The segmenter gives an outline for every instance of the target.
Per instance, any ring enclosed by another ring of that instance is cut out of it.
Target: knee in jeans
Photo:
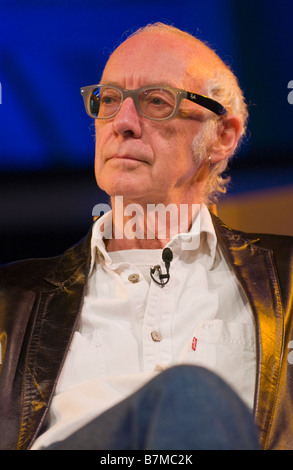
[[[219,379],[215,374],[204,368],[186,364],[170,367],[161,373],[156,379],[170,391],[173,387],[182,391],[186,389],[187,386],[190,389],[193,385],[198,387],[199,383],[205,382],[209,383],[214,383],[214,381],[218,381]]]
[[[213,395],[216,391],[228,396],[234,395],[234,393],[228,384],[221,379],[221,378],[211,371],[202,367],[185,364],[170,367],[161,373],[156,379],[161,387],[170,392],[175,391],[180,391],[181,394],[189,394],[193,392],[195,393],[199,391],[199,389],[204,390],[209,394]]]

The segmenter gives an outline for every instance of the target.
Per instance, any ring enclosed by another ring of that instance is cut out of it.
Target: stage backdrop
[[[238,77],[246,97],[250,113],[248,134],[231,167],[232,182],[228,197],[218,206],[219,213],[232,225],[249,230],[262,230],[293,234],[292,218],[293,118],[293,37],[292,32],[293,4],[292,0],[248,0],[244,2],[232,0],[184,0],[180,2],[171,0],[150,0],[146,2],[109,0],[105,2],[94,0],[1,0],[0,8],[0,237],[1,245],[0,262],[22,257],[55,254],[82,234],[90,225],[92,206],[107,199],[96,187],[93,172],[94,148],[94,134],[91,119],[85,114],[79,90],[81,86],[97,83],[110,53],[124,39],[126,34],[150,22],[163,21],[187,31],[208,42],[231,67]]]

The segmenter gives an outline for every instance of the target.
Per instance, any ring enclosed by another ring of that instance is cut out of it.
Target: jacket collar
[[[67,250],[59,259],[55,267],[45,275],[44,280],[52,284],[57,287],[65,286],[71,283],[76,275],[77,272],[84,271],[84,274],[87,275],[89,271],[91,262],[91,252],[90,248],[92,232],[92,228],[86,236],[79,242]]]
[[[256,423],[259,429],[262,447],[267,448],[269,433],[277,395],[280,373],[280,367],[284,344],[284,314],[272,252],[266,248],[261,247],[261,236],[248,235],[238,231],[232,230],[224,224],[217,217],[212,216],[220,245],[245,292],[254,315],[256,330],[257,352],[257,374],[254,410]]]

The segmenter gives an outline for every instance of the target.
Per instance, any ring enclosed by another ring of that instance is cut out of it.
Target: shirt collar
[[[217,238],[210,213],[206,205],[201,204],[195,215],[192,226],[189,232],[185,233],[180,233],[173,238],[167,245],[167,246],[171,248],[173,252],[203,250],[205,243],[208,250],[208,260],[207,265],[208,269],[212,269],[215,261],[217,242]]]
[[[216,254],[217,240],[215,231],[209,211],[206,205],[202,204],[196,214],[190,231],[186,233],[178,233],[166,246],[170,247],[173,251],[178,253],[181,251],[192,250],[198,250],[202,243],[206,243],[209,251],[209,256],[208,269],[212,269],[215,259]],[[93,227],[91,243],[91,258],[90,275],[99,256],[100,256],[104,259],[106,263],[111,263],[111,258],[105,247],[104,238],[111,236],[112,224],[112,211],[109,211],[102,216],[94,223]]]

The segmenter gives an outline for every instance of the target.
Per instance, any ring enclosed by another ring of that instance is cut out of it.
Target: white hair
[[[196,46],[201,45],[206,48],[215,59],[215,66],[212,72],[212,76],[206,80],[205,85],[207,96],[220,102],[227,109],[228,115],[235,115],[240,119],[241,125],[241,132],[236,146],[233,152],[224,160],[219,163],[210,166],[209,176],[207,180],[205,194],[205,199],[207,203],[214,203],[221,194],[225,193],[229,182],[230,178],[222,176],[227,167],[229,161],[238,149],[246,131],[248,116],[247,108],[243,94],[236,77],[227,64],[225,64],[212,48],[202,41],[192,35],[173,26],[162,23],[154,23],[141,28],[134,32],[129,37],[145,32],[152,31],[163,31],[176,34],[190,41],[193,41]],[[203,124],[201,131],[194,139],[192,147],[194,156],[199,161],[205,161],[209,158],[208,149],[217,136],[218,128],[225,116],[216,118],[207,119]]]
[[[241,133],[233,151],[227,158],[216,164],[211,165],[205,193],[206,193],[207,202],[213,203],[217,201],[218,197],[226,192],[228,184],[230,180],[229,176],[223,177],[223,173],[227,168],[229,161],[233,156],[244,138],[247,126],[248,114],[247,108],[242,91],[239,86],[236,77],[228,67],[222,69],[216,70],[214,77],[208,80],[206,84],[207,88],[207,95],[212,98],[220,102],[226,108],[228,115],[235,115],[240,118],[241,126]],[[202,131],[202,137],[206,144],[206,151],[211,144],[217,133],[218,123],[222,118],[210,120],[204,123]],[[195,145],[193,150],[196,152]]]

